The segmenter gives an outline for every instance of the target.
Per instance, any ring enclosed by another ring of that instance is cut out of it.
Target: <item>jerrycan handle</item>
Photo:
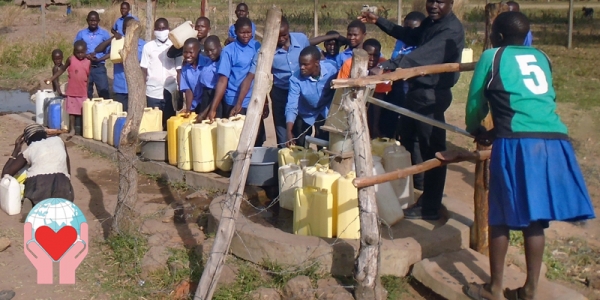
[[[320,164],[316,164],[315,166],[317,171],[320,172],[326,172],[330,169],[329,168]]]

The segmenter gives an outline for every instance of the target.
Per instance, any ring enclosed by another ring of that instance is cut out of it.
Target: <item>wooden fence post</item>
[[[209,18],[209,5],[208,0],[201,0],[201,16],[204,17]]]
[[[146,0],[146,23],[145,40],[148,42],[152,40],[153,27],[154,27],[153,21],[153,17],[152,0]]]
[[[121,133],[120,143],[118,149],[119,190],[118,195],[118,201],[113,218],[112,229],[112,234],[118,234],[122,229],[126,229],[124,221],[135,220],[136,213],[134,207],[138,194],[138,175],[135,163],[137,160],[136,150],[138,142],[138,133],[146,101],[145,91],[146,85],[144,77],[140,67],[138,55],[138,42],[142,28],[140,22],[132,19],[127,25],[127,31],[125,37],[124,46],[121,54],[125,71],[127,83],[129,90],[129,104],[126,122]]]
[[[489,248],[489,236],[488,215],[489,207],[488,203],[489,185],[489,159],[481,161],[477,161],[475,168],[474,197],[474,223],[471,228],[470,241],[470,247],[476,251],[488,256]],[[486,28],[484,46],[484,50],[492,48],[490,38],[492,25],[494,20],[500,13],[509,10],[505,2],[499,3],[490,3],[485,6]],[[481,125],[490,131],[493,127],[493,124],[490,113],[483,121]],[[487,147],[477,143],[477,150],[490,150],[492,147]]]
[[[225,202],[221,219],[210,255],[203,272],[194,299],[198,300],[206,300],[211,299],[217,284],[235,229],[235,223],[242,200],[246,180],[252,151],[262,117],[263,108],[266,97],[271,87],[271,79],[270,74],[281,22],[282,10],[274,6],[268,10],[263,43],[258,55],[257,69],[254,81],[254,87],[238,146]]]
[[[319,36],[318,31],[319,33],[318,26],[318,10],[319,12],[318,4],[318,0],[314,0],[314,37],[315,37]]]
[[[359,254],[355,264],[354,276],[356,280],[355,298],[359,300],[368,299],[385,299],[384,295],[385,291],[382,286],[378,272],[380,261],[380,238],[378,214],[375,195],[375,187],[369,186],[358,190],[360,217],[360,230],[361,234]],[[373,175],[373,166],[366,111],[366,88],[345,89],[341,107],[346,111],[349,132],[353,145],[356,173],[356,177],[367,177]],[[368,54],[362,49],[353,50],[351,77],[362,77],[368,75]]]

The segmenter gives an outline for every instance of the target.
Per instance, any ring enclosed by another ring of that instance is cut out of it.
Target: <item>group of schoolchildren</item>
[[[210,20],[205,17],[197,18],[195,25],[198,37],[187,39],[181,49],[175,48],[169,37],[169,22],[161,17],[154,22],[154,40],[147,42],[140,39],[138,43],[138,56],[146,81],[146,107],[157,107],[163,110],[163,124],[178,111],[185,114],[196,112],[198,120],[230,117],[239,114],[245,114],[250,100],[260,44],[255,38],[256,25],[248,18],[249,10],[247,4],[239,3],[235,11],[238,20],[230,27],[224,48],[219,37],[210,34]],[[273,83],[270,95],[278,147],[297,143],[304,144],[304,137],[314,125],[318,137],[327,138],[326,132],[320,131],[319,126],[327,116],[334,92],[329,87],[332,79],[349,77],[352,52],[358,46],[368,52],[370,69],[386,59],[381,56],[381,44],[375,39],[366,39],[366,26],[357,19],[348,25],[346,38],[333,30],[323,36],[308,38],[304,33],[290,32],[287,20],[283,16],[272,67]],[[74,135],[74,122],[82,113],[82,104],[85,99],[92,98],[95,86],[98,96],[110,99],[109,86],[105,62],[110,56],[110,46],[113,39],[121,39],[125,35],[127,22],[135,18],[130,13],[130,4],[124,1],[120,7],[121,17],[117,19],[110,33],[99,26],[100,16],[93,10],[87,16],[88,27],[80,31],[75,38],[73,55],[63,63],[63,53],[58,49],[51,52],[54,64],[53,75],[47,82],[52,82],[53,90],[60,94],[59,76],[66,71],[70,74],[66,91],[66,109],[70,116],[69,125],[70,133]],[[369,127],[373,136],[394,137],[395,128],[384,123],[386,112],[372,106],[369,110]],[[123,63],[114,63],[113,99],[123,104],[124,111],[128,110],[128,92]],[[412,12],[406,16],[405,25],[417,27],[425,17],[422,13]],[[412,48],[398,42],[391,57],[407,54]],[[383,99],[392,87],[382,84],[377,86],[375,97]],[[256,144],[260,145],[266,140],[262,123]],[[262,117],[267,117],[269,113],[267,102]],[[315,46],[322,43],[325,50],[321,50]],[[347,49],[340,50],[345,44]]]

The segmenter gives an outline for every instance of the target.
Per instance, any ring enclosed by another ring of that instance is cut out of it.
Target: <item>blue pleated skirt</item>
[[[554,139],[520,138],[507,139],[499,137],[493,144],[490,165],[489,216],[489,226],[506,226],[515,230],[522,229],[529,226],[531,222],[540,221],[546,228],[550,221],[566,221],[571,222],[595,218],[595,213],[585,183],[570,142],[566,140]]]

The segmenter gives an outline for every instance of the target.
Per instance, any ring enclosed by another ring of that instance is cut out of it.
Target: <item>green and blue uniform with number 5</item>
[[[567,128],[562,122],[556,112],[556,95],[553,85],[550,60],[543,52],[533,47],[521,46],[510,46],[485,50],[477,64],[471,83],[466,109],[466,122],[468,131],[475,132],[490,110],[497,138],[493,141],[490,169],[489,226],[506,226],[511,229],[520,230],[530,226],[532,222],[539,222],[543,227],[548,227],[550,221],[579,221],[594,218],[595,215],[591,201],[571,144],[567,135]]]

